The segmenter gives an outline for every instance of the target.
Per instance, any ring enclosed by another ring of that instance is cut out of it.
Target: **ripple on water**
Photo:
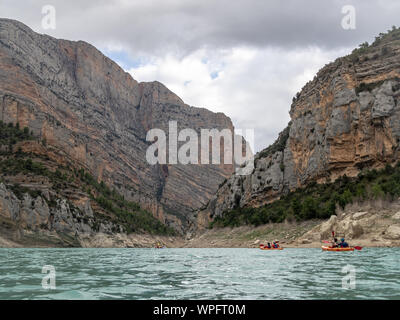
[[[319,249],[290,249],[269,252],[256,249],[165,249],[161,250],[149,249],[0,249],[0,299],[194,299],[386,299],[400,299],[399,249],[368,248],[360,252],[339,253],[333,252],[323,252]],[[41,287],[42,276],[41,269],[45,264],[55,266],[57,273],[56,282],[57,290],[46,290]],[[343,272],[342,268],[347,265],[355,266],[356,274],[356,289],[342,289]]]

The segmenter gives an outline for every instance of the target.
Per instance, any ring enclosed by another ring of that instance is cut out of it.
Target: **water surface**
[[[324,252],[319,249],[285,249],[281,251],[264,251],[257,249],[0,249],[0,299],[400,299],[400,250],[396,248],[366,248],[361,251],[349,252]],[[52,290],[42,288],[42,278],[46,275],[41,273],[43,265],[53,265],[56,270],[56,289]],[[355,268],[355,289],[344,289],[341,282],[346,274],[341,271],[347,264]]]

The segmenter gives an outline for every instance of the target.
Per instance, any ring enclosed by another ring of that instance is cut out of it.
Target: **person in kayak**
[[[334,238],[331,243],[331,247],[334,248],[338,247],[338,242],[337,238]]]
[[[277,242],[279,241],[273,241],[273,248],[279,248],[279,244]]]
[[[339,243],[339,247],[344,248],[345,248],[349,247],[348,243],[344,241],[346,240],[343,238],[341,238],[341,242]]]
[[[268,242],[266,247],[269,249],[271,249],[271,245],[270,242]]]

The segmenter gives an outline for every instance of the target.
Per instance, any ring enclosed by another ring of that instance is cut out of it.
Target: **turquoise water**
[[[400,299],[400,248],[366,248],[361,251],[349,252],[323,252],[319,249],[287,249],[280,251],[262,251],[258,249],[0,249],[0,299],[368,299]],[[42,289],[42,269],[43,265],[54,265],[56,272],[56,289]],[[355,288],[343,289],[342,280],[345,275],[342,270],[347,264],[355,268]]]

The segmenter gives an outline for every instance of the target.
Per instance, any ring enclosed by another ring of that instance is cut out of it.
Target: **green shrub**
[[[16,144],[17,142],[27,140],[32,140],[33,136],[29,133],[29,129],[25,128],[21,130],[18,123],[15,127],[14,127],[13,123],[11,123],[5,124],[5,123],[1,121],[0,124],[0,145],[5,145],[9,147],[10,152],[12,152],[12,146]]]

